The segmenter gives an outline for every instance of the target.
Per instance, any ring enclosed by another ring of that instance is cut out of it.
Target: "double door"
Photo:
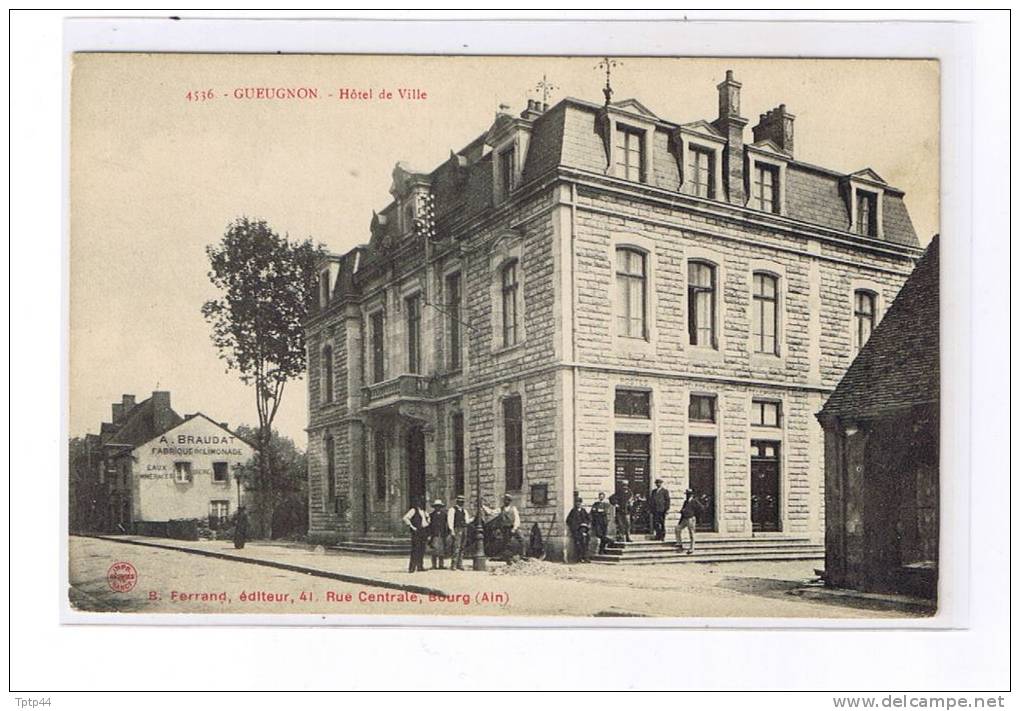
[[[631,522],[632,533],[651,533],[650,510],[647,503],[650,490],[650,434],[616,433],[615,438],[615,490],[618,496],[626,485],[629,490],[633,504]]]

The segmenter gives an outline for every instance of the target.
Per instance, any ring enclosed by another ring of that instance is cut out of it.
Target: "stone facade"
[[[488,131],[429,174],[399,164],[394,171],[393,203],[373,218],[370,243],[323,261],[321,309],[308,320],[310,520],[312,534],[325,540],[398,532],[411,491],[447,501],[462,488],[472,502],[478,487],[491,505],[510,488],[526,529],[537,523],[556,556],[566,549],[563,521],[576,494],[588,502],[627,479],[639,490],[660,476],[677,499],[692,482],[692,466],[712,514],[708,533],[725,536],[786,535],[822,540],[824,516],[822,434],[814,418],[855,353],[855,291],[870,294],[872,328],[909,273],[920,250],[899,192],[870,170],[843,176],[793,158],[793,116],[782,107],[761,118],[754,143],[745,146],[737,83],[730,74],[720,86],[720,118],[681,125],[663,121],[633,99],[601,106],[569,98],[550,108],[531,102],[519,118],[501,113]],[[520,402],[523,480],[514,486],[514,422],[515,402]],[[709,269],[712,288],[692,297],[694,264]],[[775,315],[764,325],[765,302],[753,295],[766,274]],[[637,255],[638,278],[619,265],[623,254]],[[712,411],[692,417],[692,395]],[[459,301],[450,303],[454,274],[459,275]],[[451,341],[460,341],[459,360],[451,352]],[[751,424],[757,407],[763,424]],[[462,417],[463,438],[453,431]]]

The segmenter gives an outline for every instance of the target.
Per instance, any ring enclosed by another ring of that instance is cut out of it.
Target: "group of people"
[[[458,495],[453,506],[446,508],[442,499],[434,499],[431,512],[425,511],[422,500],[416,500],[402,519],[411,532],[411,548],[408,572],[425,571],[424,560],[427,550],[431,555],[431,569],[445,569],[445,560],[450,557],[450,570],[464,570],[463,561],[469,527],[475,522],[475,518],[465,508],[465,496]],[[520,533],[521,518],[511,496],[507,494],[503,498],[502,508],[494,509],[482,504],[482,514],[489,521],[498,516],[497,526],[502,531],[506,544],[510,550],[523,550],[523,539]]]
[[[631,541],[632,521],[634,515],[647,508],[654,540],[664,541],[666,537],[666,517],[672,505],[669,491],[664,487],[662,479],[656,479],[654,488],[646,499],[639,494],[632,495],[627,483],[623,483],[620,489],[606,500],[605,492],[599,492],[597,501],[587,511],[580,496],[576,498],[566,522],[571,535],[578,562],[589,563],[589,546],[592,533],[599,540],[598,553],[604,553],[610,542],[609,529],[610,513],[613,512],[617,541]],[[697,521],[704,513],[704,508],[692,489],[687,489],[675,532],[678,549],[684,551],[682,535],[685,530],[689,535],[687,554],[693,554]]]
[[[662,478],[657,480],[647,499],[639,494],[633,496],[626,481],[607,501],[605,492],[599,492],[597,500],[587,510],[578,496],[566,520],[578,562],[590,563],[589,548],[592,534],[599,540],[598,553],[605,553],[610,541],[610,516],[615,524],[617,541],[631,541],[632,519],[635,514],[647,510],[654,539],[662,541],[666,538],[666,518],[672,504],[669,491],[664,487]],[[463,558],[469,530],[476,520],[465,508],[465,496],[458,495],[453,506],[447,508],[441,499],[434,500],[431,512],[425,510],[423,500],[417,499],[402,519],[411,534],[409,572],[423,571],[426,551],[431,554],[431,569],[445,569],[445,560],[450,557],[450,570],[463,570]],[[482,504],[482,513],[486,523],[495,519],[508,551],[523,551],[524,543],[520,533],[521,518],[510,494],[503,496],[502,507],[497,510]],[[682,536],[685,530],[689,537],[688,555],[694,553],[696,522],[704,514],[704,508],[692,489],[687,489],[675,532],[678,549],[684,551]]]

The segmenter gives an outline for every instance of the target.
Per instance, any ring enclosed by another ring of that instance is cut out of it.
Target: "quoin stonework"
[[[413,496],[448,501],[462,491],[472,503],[478,486],[490,506],[509,491],[520,511],[525,531],[538,523],[552,556],[570,555],[564,522],[576,493],[587,502],[626,483],[643,495],[659,477],[677,500],[666,524],[673,526],[685,488],[693,488],[709,512],[699,523],[705,539],[724,538],[765,546],[787,537],[822,545],[825,516],[823,434],[816,415],[922,254],[900,191],[865,166],[849,175],[803,162],[795,151],[796,121],[811,121],[781,104],[760,114],[750,129],[740,107],[740,84],[729,71],[718,88],[718,116],[679,124],[655,115],[637,99],[593,103],[568,97],[551,107],[532,100],[521,114],[499,113],[490,127],[436,168],[424,172],[398,162],[393,172],[391,204],[372,216],[369,243],[323,259],[318,307],[307,321],[311,535],[325,541],[401,534],[400,518]],[[648,519],[638,514],[633,526],[647,532]]]

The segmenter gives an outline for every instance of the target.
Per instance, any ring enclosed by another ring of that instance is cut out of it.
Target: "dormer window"
[[[686,169],[685,182],[688,186],[690,194],[705,198],[714,198],[715,170],[714,151],[690,144],[687,153],[688,157]]]
[[[409,233],[413,231],[414,227],[415,211],[413,201],[405,206],[403,211],[404,217],[403,224],[404,232]]]
[[[638,130],[625,125],[617,124],[615,134],[615,175],[620,178],[640,183],[643,179],[644,167],[644,131]]]
[[[756,209],[778,215],[780,211],[779,188],[779,167],[756,162],[753,176],[752,189],[752,206]]]
[[[878,237],[877,194],[863,190],[856,190],[856,227],[857,234],[870,237]]]
[[[499,151],[496,157],[497,163],[497,201],[502,202],[506,200],[516,185],[516,154],[515,147],[512,145],[500,151]]]
[[[319,300],[321,309],[328,306],[330,297],[330,271],[326,269],[320,272],[319,281]]]
[[[886,189],[886,182],[871,169],[864,169],[848,176],[847,195],[849,202],[850,232],[863,237],[881,239],[883,235],[883,200]]]

